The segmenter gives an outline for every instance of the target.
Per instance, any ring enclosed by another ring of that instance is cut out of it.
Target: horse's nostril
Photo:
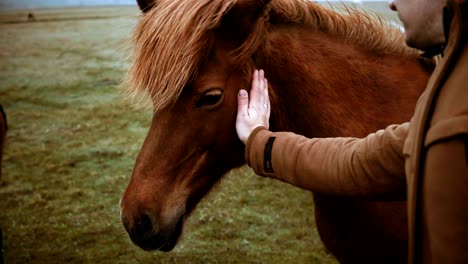
[[[152,231],[153,227],[151,219],[148,215],[144,214],[141,217],[140,221],[136,223],[135,227],[135,231],[136,235],[140,237],[144,237],[144,235]]]

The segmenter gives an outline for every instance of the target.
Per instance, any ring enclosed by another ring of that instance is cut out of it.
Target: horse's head
[[[172,0],[156,2],[145,0],[137,0],[144,13],[136,30],[135,39],[135,60],[129,72],[130,89],[146,92],[152,97],[155,112],[150,129],[137,159],[132,177],[121,201],[121,215],[123,223],[133,242],[145,250],[155,250],[170,251],[175,245],[182,231],[184,220],[200,200],[227,171],[244,164],[244,147],[238,138],[235,129],[235,123],[237,104],[237,94],[240,88],[249,89],[250,75],[245,72],[253,72],[253,65],[244,64],[240,67],[238,54],[233,54],[232,50],[237,50],[250,26],[259,18],[266,1],[251,0],[239,1],[220,1],[204,0],[200,1]],[[232,23],[233,16],[243,15],[242,26]]]

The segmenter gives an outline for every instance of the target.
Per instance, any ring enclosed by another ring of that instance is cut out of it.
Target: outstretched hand
[[[263,70],[254,70],[252,85],[250,93],[250,98],[246,90],[240,89],[238,96],[238,109],[236,123],[236,127],[237,133],[241,141],[245,144],[247,141],[251,133],[256,127],[263,126],[268,129],[269,127],[269,120],[271,108],[268,93],[268,82],[264,75]]]

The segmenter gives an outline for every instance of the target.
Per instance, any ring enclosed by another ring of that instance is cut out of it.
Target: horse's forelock
[[[212,44],[212,37],[208,32],[219,25],[223,14],[229,10],[236,0],[224,1],[201,0],[193,1],[178,1],[166,0],[161,1],[148,12],[142,15],[134,33],[134,53],[133,61],[126,78],[126,90],[131,95],[145,93],[152,98],[154,111],[157,111],[168,106],[176,101],[187,83],[196,76],[198,67],[207,55]]]

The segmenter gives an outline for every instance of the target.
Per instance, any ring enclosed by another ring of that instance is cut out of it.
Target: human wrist
[[[254,142],[255,137],[260,131],[267,130],[267,128],[263,126],[258,126],[251,132],[245,144],[246,144],[245,157],[247,162],[249,159],[250,151],[250,147],[251,147],[253,140]]]
[[[249,132],[246,138],[242,140],[245,145],[246,145],[251,141],[252,141],[255,136],[259,131],[264,130],[268,130],[267,128],[261,125],[259,125],[252,129],[250,133]]]

